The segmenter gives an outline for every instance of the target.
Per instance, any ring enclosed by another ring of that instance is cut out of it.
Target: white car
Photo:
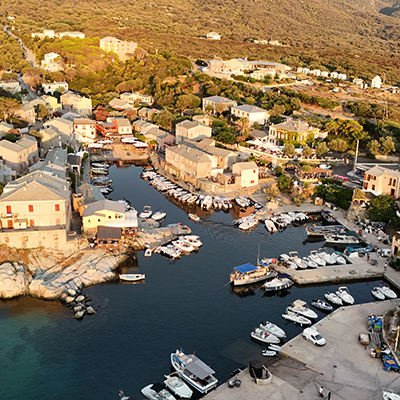
[[[322,336],[315,328],[311,327],[303,330],[303,337],[315,345],[319,346],[323,346],[326,344],[326,340]]]

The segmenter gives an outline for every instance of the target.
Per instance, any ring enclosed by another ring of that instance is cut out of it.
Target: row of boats
[[[179,259],[182,254],[188,254],[194,251],[199,249],[202,245],[202,243],[199,236],[195,235],[185,235],[183,236],[179,236],[177,240],[174,240],[169,244],[162,246],[157,247],[154,251],[155,253],[159,253],[164,256],[173,259]]]
[[[94,186],[98,186],[101,193],[106,195],[111,193],[114,190],[112,186],[112,180],[108,178],[108,170],[111,165],[107,163],[91,163],[91,184]]]

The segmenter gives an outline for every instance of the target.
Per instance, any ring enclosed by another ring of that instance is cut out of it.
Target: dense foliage
[[[371,219],[375,221],[388,222],[397,218],[396,213],[396,204],[394,198],[388,195],[381,195],[371,200],[368,209],[368,214]]]
[[[352,195],[353,193],[351,189],[343,188],[336,185],[321,185],[314,188],[314,195],[321,198],[325,201],[330,202],[339,207],[346,210],[349,208],[352,200]]]
[[[16,39],[10,36],[4,32],[0,32],[0,70],[7,70],[20,71],[25,67],[29,66],[29,63],[23,59],[23,51],[20,46]],[[15,75],[13,78],[15,79]]]

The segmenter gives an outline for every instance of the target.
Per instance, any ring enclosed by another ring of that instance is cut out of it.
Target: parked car
[[[307,328],[303,330],[303,337],[307,340],[311,342],[313,344],[319,346],[323,346],[326,344],[326,340],[322,336],[315,328]]]

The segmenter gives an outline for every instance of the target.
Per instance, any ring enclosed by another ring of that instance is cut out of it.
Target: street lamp
[[[359,140],[357,140],[356,147],[355,157],[354,162],[353,171],[354,175],[356,171],[356,166],[358,154],[359,146]]]

